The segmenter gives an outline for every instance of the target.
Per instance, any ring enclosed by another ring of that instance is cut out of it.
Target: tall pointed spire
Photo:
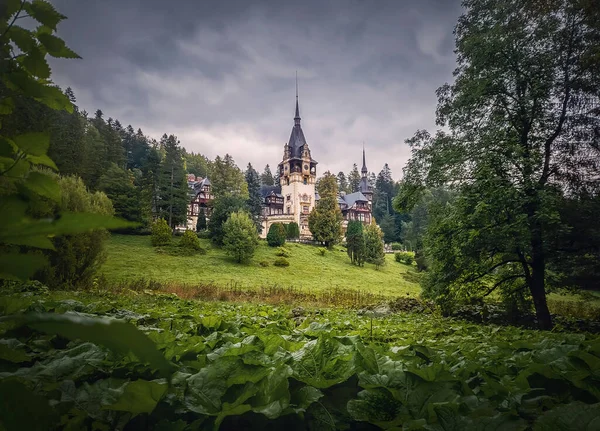
[[[299,112],[298,93],[298,85],[297,70],[296,72],[296,108],[294,120],[295,120],[295,125],[300,125],[300,120],[301,120]]]
[[[363,163],[362,167],[361,172],[363,175],[364,176],[366,176],[368,172],[368,170],[366,166],[365,150],[364,145],[364,141],[363,144]]]

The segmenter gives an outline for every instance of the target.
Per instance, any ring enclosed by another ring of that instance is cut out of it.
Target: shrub
[[[204,208],[201,208],[197,220],[196,227],[196,231],[199,232],[203,231],[207,229],[207,223],[206,216]]]
[[[276,256],[285,257],[287,258],[290,257],[290,253],[287,249],[283,247],[280,247],[277,249]]]
[[[280,257],[275,260],[273,264],[274,266],[283,267],[287,267],[290,265],[289,261],[285,258],[284,257]]]
[[[384,235],[381,229],[375,223],[370,225],[366,226],[364,233],[365,249],[365,259],[366,261],[375,265],[376,269],[385,264],[385,258],[383,238]]]
[[[38,280],[51,287],[65,286],[78,287],[84,287],[91,284],[93,276],[105,259],[104,243],[110,234],[104,229],[97,229],[83,233],[72,235],[57,235],[51,239],[54,249],[43,252],[48,258],[48,265],[41,270],[36,276]],[[61,201],[51,206],[39,205],[35,210],[43,212],[66,211],[112,215],[114,211],[111,201],[103,192],[90,192],[79,177],[70,176],[58,178],[57,183],[61,191]]]
[[[191,230],[186,230],[183,234],[179,242],[179,246],[187,249],[194,250],[201,250],[201,244],[199,240],[197,235]]]
[[[324,256],[326,254],[327,250],[326,248],[320,247],[318,250],[319,255]]]
[[[258,236],[255,224],[248,214],[242,211],[232,213],[223,225],[223,234],[224,232],[223,242],[225,250],[240,263],[248,260],[252,257],[259,242]]]
[[[263,261],[259,262],[259,265],[262,267],[268,267],[270,263],[268,262],[270,261]]]
[[[165,219],[160,218],[153,223],[152,228],[151,241],[153,246],[162,246],[169,245],[172,240],[172,231]]]
[[[299,238],[300,235],[299,228],[298,224],[296,222],[292,222],[286,225],[287,237],[289,239],[295,239]]]
[[[266,238],[269,246],[275,247],[282,246],[285,242],[287,234],[285,226],[281,223],[273,223],[270,227]]]
[[[396,242],[392,242],[394,243],[391,243],[391,249],[394,251],[400,251],[404,250],[404,246],[400,243]]]
[[[400,252],[396,252],[394,255],[396,262],[403,263],[408,265],[412,265],[412,264],[415,259],[415,257],[414,252],[406,251],[402,251]]]
[[[202,230],[204,231],[197,232],[197,234],[196,234],[199,239],[209,239],[211,238],[211,234],[210,231],[206,230]]]
[[[415,260],[417,267],[418,271],[427,271],[429,265],[427,260],[425,256],[422,252],[417,251],[416,253],[415,251]]]

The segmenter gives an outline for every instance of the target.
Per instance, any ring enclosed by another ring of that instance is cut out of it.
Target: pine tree
[[[103,191],[112,201],[116,216],[123,218],[130,221],[139,222],[142,220],[142,203],[140,197],[140,190],[134,184],[133,177],[130,171],[125,171],[113,163],[108,169],[100,178],[98,182],[98,190]]]
[[[348,175],[347,179],[348,185],[348,190],[351,194],[359,190],[361,176],[358,170],[357,165],[355,162],[351,171]]]
[[[150,149],[141,169],[142,173],[142,205],[144,217],[149,223],[154,218],[158,217],[159,211],[160,180],[161,170],[161,156],[158,148],[155,146]]]
[[[275,178],[274,178],[269,165],[267,164],[264,169],[263,173],[261,174],[260,179],[261,184],[267,186],[271,186],[275,185]]]
[[[228,219],[231,214],[237,211],[247,211],[247,205],[246,200],[239,196],[233,195],[226,195],[215,198],[212,210],[208,224],[208,229],[213,242],[218,245],[223,245],[223,236],[224,238],[223,226],[224,222]]]
[[[339,192],[343,192],[348,193],[348,182],[344,173],[345,172],[340,171],[337,175],[337,180],[338,188]]]
[[[223,246],[227,253],[235,258],[238,263],[248,261],[253,255],[255,250],[259,244],[259,240],[254,223],[248,214],[243,211],[232,213],[223,225],[223,230],[224,234],[223,241]]]
[[[231,155],[226,154],[224,158],[217,156],[214,161],[209,166],[209,175],[212,185],[212,191],[215,197],[230,195],[236,195],[246,199],[248,198],[248,190],[244,175],[235,162]]]
[[[187,181],[183,167],[183,162],[182,151],[178,144],[180,143],[174,135],[168,135],[164,134],[160,141],[160,145],[165,154],[161,164],[160,186],[158,212],[159,216],[165,218],[173,229],[187,220],[187,207],[189,199],[189,194],[187,185]]]
[[[329,248],[339,241],[342,233],[342,228],[341,224],[343,217],[338,204],[338,198],[337,181],[335,176],[329,172],[326,172],[320,181],[318,191],[320,199],[316,206],[310,214],[308,218],[309,228],[315,240],[322,242]]]
[[[248,194],[247,204],[251,217],[256,225],[258,233],[262,232],[262,225],[261,221],[262,215],[262,196],[260,190],[260,179],[258,173],[249,162],[245,174],[245,179],[247,184]]]
[[[378,175],[377,178],[374,191],[373,204],[373,215],[376,220],[382,220],[386,214],[393,214],[393,209],[392,200],[395,195],[395,184],[392,177],[391,171],[387,163],[386,163]]]

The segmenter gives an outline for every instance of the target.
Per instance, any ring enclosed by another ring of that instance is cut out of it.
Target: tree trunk
[[[529,282],[529,287],[533,300],[539,327],[541,330],[551,330],[553,325],[546,299],[545,284],[545,259],[543,247],[542,233],[542,229],[538,221],[533,220],[531,246],[532,259],[531,264],[531,276]]]

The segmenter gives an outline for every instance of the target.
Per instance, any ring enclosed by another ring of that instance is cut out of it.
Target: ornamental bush
[[[285,226],[281,223],[273,223],[270,227],[266,238],[269,246],[276,247],[282,246],[285,242],[287,235]]]
[[[287,267],[290,265],[289,261],[285,258],[284,257],[280,257],[275,260],[273,264],[274,266],[283,267]]]
[[[248,261],[254,254],[255,250],[258,246],[259,242],[258,234],[254,223],[246,211],[242,211],[232,213],[224,224],[222,229],[224,234],[223,241],[223,245],[228,254],[234,257],[238,263]]]
[[[164,219],[160,218],[153,223],[152,228],[151,241],[153,246],[163,246],[170,245],[172,240],[172,230]]]
[[[415,258],[414,252],[407,251],[403,251],[401,252],[396,252],[394,255],[396,262],[403,263],[411,266]]]
[[[392,242],[394,243],[391,243],[391,249],[394,251],[399,251],[404,250],[404,246],[400,243],[396,242]]]
[[[197,251],[201,249],[201,244],[199,239],[196,233],[191,230],[186,230],[183,234],[179,242],[179,246],[191,250],[195,250]]]
[[[276,256],[285,257],[287,258],[290,257],[290,253],[287,249],[283,247],[280,247],[277,249]]]

